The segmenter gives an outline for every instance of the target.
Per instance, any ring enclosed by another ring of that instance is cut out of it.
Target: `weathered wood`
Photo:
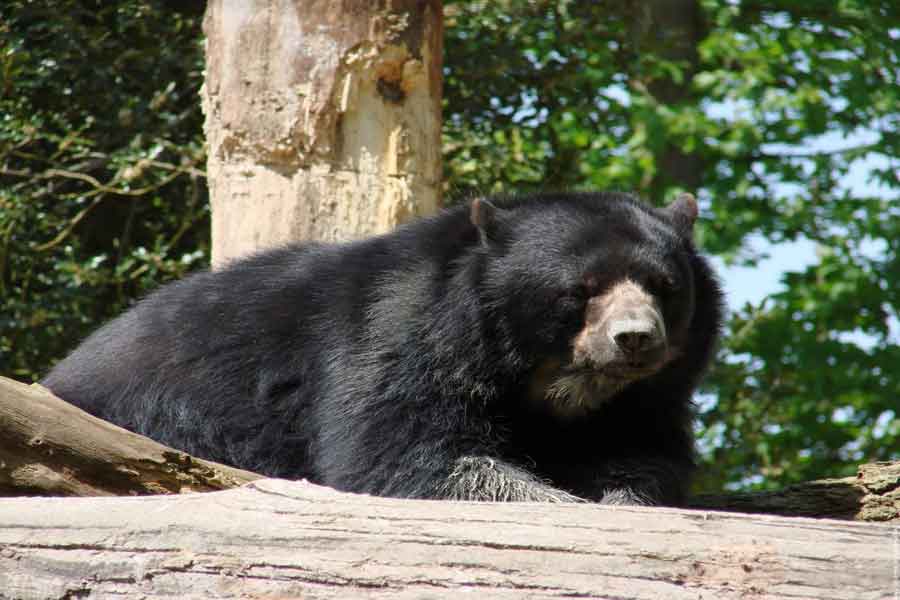
[[[741,512],[842,519],[853,519],[867,521],[900,521],[900,462],[881,462],[861,465],[857,477],[838,478],[813,481],[790,486],[778,491],[720,494],[699,496],[691,499],[690,506],[700,508]]]
[[[212,211],[212,259],[216,266],[242,254],[296,240],[344,240],[387,231],[413,216],[433,213],[439,205],[441,180],[440,125],[442,32],[442,9],[440,0],[344,0],[243,0],[239,2],[209,0],[205,20],[207,69],[203,97],[209,153],[208,170]]]
[[[37,385],[30,386],[0,376],[0,495],[35,495],[80,496],[177,493],[187,491],[207,491],[227,489],[257,479],[258,475],[228,466],[198,459],[96,418],[54,396],[50,391]]]
[[[897,589],[896,566],[900,531],[887,525],[680,510],[582,505],[490,504],[400,500],[344,494],[302,482],[264,479],[230,491],[169,497],[59,499],[8,499],[0,501],[0,598],[188,598],[192,597],[413,598],[459,598],[463,592],[474,598],[541,598],[562,597],[670,600],[729,599],[807,599],[888,600]]]

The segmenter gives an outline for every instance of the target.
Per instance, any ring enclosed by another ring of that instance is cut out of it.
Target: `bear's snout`
[[[612,370],[625,375],[632,370],[638,371],[655,370],[664,361],[667,351],[667,341],[665,324],[656,299],[637,283],[626,278],[603,294],[590,299],[587,309],[585,326],[576,338],[573,345],[573,363],[604,371]]]

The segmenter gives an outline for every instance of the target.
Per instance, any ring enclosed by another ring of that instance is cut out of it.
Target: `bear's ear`
[[[483,198],[475,198],[470,205],[470,220],[475,227],[479,230],[479,234],[482,245],[487,246],[492,242],[499,241],[499,231],[502,220],[502,214],[506,211],[498,208],[488,200]]]
[[[698,205],[695,197],[689,193],[682,193],[677,196],[675,200],[666,207],[666,209],[675,221],[679,228],[688,236],[692,235],[693,226],[698,216],[699,212]]]

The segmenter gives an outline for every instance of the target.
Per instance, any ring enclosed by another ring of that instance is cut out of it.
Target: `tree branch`
[[[799,517],[808,517],[873,521],[900,521],[900,462],[882,462],[861,465],[857,476],[806,482],[775,491],[703,495],[692,498],[689,504],[692,508]]]
[[[36,385],[30,386],[0,376],[0,495],[94,496],[105,495],[168,494],[189,491],[209,491],[226,489],[260,478],[256,474],[190,456],[96,418],[54,396],[46,389]]]

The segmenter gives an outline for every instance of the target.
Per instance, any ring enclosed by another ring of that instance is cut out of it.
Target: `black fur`
[[[482,207],[457,207],[374,238],[339,245],[303,244],[259,254],[217,271],[197,274],[159,290],[95,333],[50,373],[43,383],[61,397],[98,416],[195,455],[278,477],[303,478],[342,490],[389,496],[489,500],[599,501],[679,504],[693,466],[691,395],[711,357],[721,318],[721,296],[711,271],[674,215],[621,194],[546,194],[520,198],[493,199]],[[676,332],[683,323],[679,355],[654,375],[632,383],[599,408],[577,418],[557,418],[527,398],[537,367],[552,357],[564,358],[583,323],[586,295],[600,293],[624,276],[654,286],[660,272],[674,270],[684,284],[679,290],[658,292],[667,324]],[[590,275],[590,290],[581,284]]]

